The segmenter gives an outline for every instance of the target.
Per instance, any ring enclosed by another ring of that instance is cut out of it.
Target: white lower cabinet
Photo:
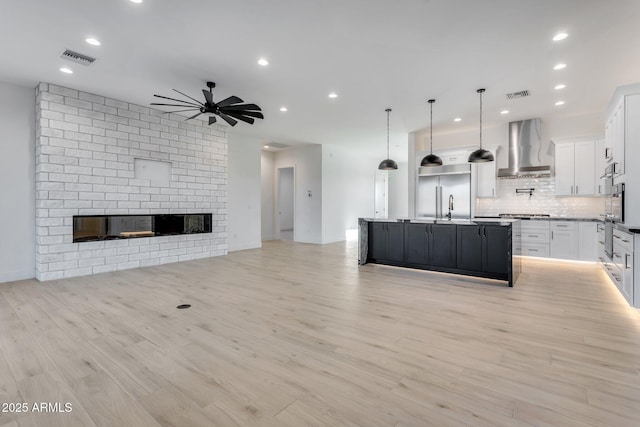
[[[615,283],[619,290],[628,302],[633,305],[634,294],[633,277],[633,263],[634,259],[633,242],[633,235],[617,229],[613,231],[613,261],[612,269],[609,269]]]
[[[575,229],[576,222],[568,221],[553,221],[550,225],[551,234],[550,245],[550,257],[560,259],[578,259],[578,253],[577,236]]]
[[[549,221],[545,220],[521,220],[521,254],[525,256],[542,257],[549,257],[549,238],[550,234],[549,225]]]
[[[592,262],[597,261],[599,256],[604,256],[604,227],[601,223],[589,221],[567,221],[523,220],[521,224],[520,245],[522,255],[527,256],[586,261]],[[601,249],[602,255],[598,254]]]

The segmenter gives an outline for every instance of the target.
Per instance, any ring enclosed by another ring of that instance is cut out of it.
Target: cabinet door
[[[575,171],[575,190],[573,194],[583,196],[591,196],[595,194],[595,188],[596,184],[595,175],[595,145],[594,141],[585,141],[581,142],[577,142],[574,147],[575,151],[574,163]]]
[[[382,222],[369,222],[369,234],[368,238],[369,242],[369,258],[376,259],[386,259],[386,249],[387,245],[386,238],[386,223]]]
[[[604,182],[601,178],[604,174],[605,169],[606,165],[605,140],[602,139],[595,142],[595,172],[594,176],[595,182],[595,195],[600,196],[604,195]]]
[[[597,223],[593,222],[580,222],[578,225],[578,260],[587,261],[598,261],[598,253],[599,249]]]
[[[456,238],[457,234],[456,231],[458,227],[453,224],[434,224],[431,229],[431,235],[429,251],[429,264],[438,267],[455,268],[456,266],[457,251]]]
[[[576,235],[574,230],[551,230],[550,253],[551,258],[568,259],[577,259],[577,248]]]
[[[390,261],[404,261],[404,223],[394,222],[396,223],[386,223],[387,227],[387,255],[386,259]]]
[[[510,248],[509,233],[508,227],[500,226],[491,226],[482,226],[482,271],[489,273],[507,275],[508,271],[508,265],[511,258]]]
[[[409,263],[422,264],[428,264],[428,256],[429,228],[433,225],[429,224],[406,223],[404,230],[404,245],[405,249],[404,254],[404,260]]]
[[[574,161],[575,157],[574,153],[574,144],[567,143],[565,144],[557,144],[555,147],[555,171],[556,195],[565,196],[574,194],[574,178],[575,172]]]
[[[623,256],[622,283],[622,292],[629,304],[633,305],[634,297],[634,288],[633,281],[634,283],[633,266],[634,261],[633,258],[633,252],[626,251]]]
[[[457,268],[463,270],[478,271],[482,271],[482,247],[481,226],[476,226],[466,225],[457,227]]]
[[[615,170],[615,175],[621,175],[625,173],[625,126],[624,115],[625,108],[623,99],[617,108],[613,120],[614,124],[613,147],[613,161],[617,164]]]
[[[496,189],[496,162],[487,162],[483,163],[477,163],[477,197],[482,198],[490,198],[495,197]]]

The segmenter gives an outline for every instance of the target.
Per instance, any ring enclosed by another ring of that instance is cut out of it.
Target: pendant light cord
[[[479,89],[478,92],[480,95],[480,149],[482,149],[482,93],[486,90],[484,89]]]
[[[387,159],[391,158],[390,157],[389,150],[389,114],[391,110],[392,109],[386,109],[387,115]]]
[[[433,154],[432,141],[432,132],[433,114],[433,103],[430,99],[429,104],[430,102],[430,154]]]

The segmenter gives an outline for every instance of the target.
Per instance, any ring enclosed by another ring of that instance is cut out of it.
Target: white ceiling
[[[3,0],[0,17],[0,81],[32,86],[42,80],[144,105],[154,101],[153,93],[172,96],[172,87],[199,98],[207,80],[218,83],[214,95],[219,100],[232,94],[262,106],[266,119],[252,126],[240,122],[233,131],[251,134],[266,142],[368,144],[384,151],[386,121],[385,108],[391,107],[391,130],[394,143],[406,145],[406,133],[428,127],[428,98],[434,98],[434,128],[439,132],[478,126],[478,88],[485,86],[484,119],[487,126],[530,117],[570,116],[603,111],[616,86],[640,81],[640,0],[239,0],[145,0],[141,5],[125,0]],[[74,75],[64,75],[57,69],[68,64],[58,57],[67,48],[99,58],[90,68],[72,64]],[[530,98],[507,101],[504,94],[525,89],[531,92]],[[551,42],[553,34],[564,29],[571,35],[563,42]],[[103,43],[94,48],[83,41],[93,35]],[[562,72],[551,69],[559,61],[569,65]],[[260,67],[256,62],[261,57],[269,58],[270,66]],[[568,86],[560,93],[552,89],[559,82]],[[331,90],[340,94],[336,100],[326,97]],[[567,102],[560,108],[553,105],[559,98]],[[456,125],[451,121],[456,115],[464,119]],[[505,117],[498,113],[505,108],[512,112]],[[289,107],[285,114],[278,110],[282,105]]]

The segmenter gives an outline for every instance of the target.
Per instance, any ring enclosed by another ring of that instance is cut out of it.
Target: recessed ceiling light
[[[560,106],[565,104],[565,101],[558,101],[554,104],[557,106]]]
[[[559,84],[554,87],[555,90],[560,90],[565,88],[567,86],[564,84]]]
[[[262,66],[266,66],[269,65],[269,61],[268,60],[264,58],[260,58],[258,61],[258,64]]]
[[[283,111],[281,112],[285,113],[290,110],[287,109],[287,108],[288,107],[280,107],[280,111]]]
[[[560,64],[556,64],[553,68],[555,70],[560,70],[565,68],[566,66],[566,64],[562,63],[558,63]]]
[[[268,145],[264,145],[264,149],[265,148],[267,149],[271,147]]]
[[[564,32],[559,32],[561,33],[557,33],[553,38],[553,41],[559,41],[563,40],[568,37],[568,34]]]
[[[503,110],[499,113],[504,115],[506,114],[509,114],[510,111],[508,110]]]
[[[129,0],[133,3],[137,3],[136,4],[142,3],[143,0]]]
[[[59,69],[62,72],[68,74],[73,74],[73,71],[71,69],[64,67],[63,67]]]
[[[456,122],[460,122],[461,120],[461,118],[457,117],[458,118],[454,118],[453,121]]]
[[[89,44],[95,46],[100,46],[101,44],[102,43],[98,40],[94,38],[88,38],[84,40]]]
[[[339,96],[334,92],[333,92],[329,94],[328,97],[334,99],[332,98],[336,98]]]

